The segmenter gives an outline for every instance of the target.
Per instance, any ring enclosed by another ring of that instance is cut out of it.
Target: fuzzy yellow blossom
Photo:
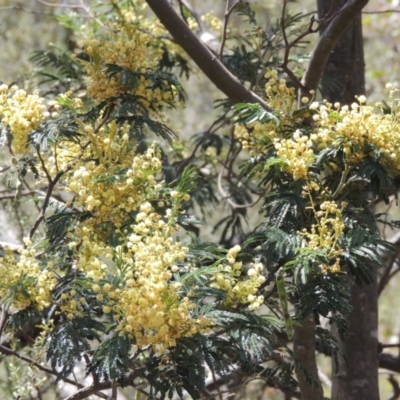
[[[224,302],[226,306],[233,307],[239,304],[246,304],[249,310],[255,310],[260,307],[264,300],[263,296],[257,296],[258,291],[263,282],[265,282],[265,278],[262,274],[263,266],[261,263],[250,264],[249,268],[247,272],[248,277],[245,279],[241,279],[240,276],[242,272],[242,263],[236,261],[237,256],[241,249],[240,245],[236,245],[228,251],[226,258],[227,263],[221,263],[218,267],[218,272],[213,276],[211,286],[212,287],[226,291],[226,298]]]
[[[268,70],[264,77],[268,80],[265,86],[265,90],[268,102],[272,109],[278,110],[284,115],[289,115],[293,109],[296,103],[295,100],[296,97],[294,88],[287,87],[285,79],[279,79],[278,72],[275,70]]]
[[[212,30],[219,33],[220,31],[221,33],[222,26],[222,22],[220,18],[216,16],[214,12],[212,11],[209,12],[201,16],[201,20],[207,23]]]
[[[281,139],[283,140],[275,139],[275,148],[279,157],[285,161],[287,171],[291,173],[294,179],[307,178],[309,166],[313,163],[315,156],[312,147],[312,142],[308,137],[297,130],[293,135],[293,139]]]
[[[167,224],[159,225],[160,217],[148,203],[144,203],[140,208],[141,212],[138,216],[136,224],[132,226],[134,233],[127,238],[127,252],[124,261],[129,258],[133,261],[132,270],[134,279],[129,281],[123,290],[118,290],[117,303],[114,308],[119,316],[119,330],[127,333],[135,338],[139,347],[150,344],[164,348],[175,345],[177,339],[182,336],[190,336],[195,333],[203,331],[208,328],[211,322],[205,319],[194,319],[190,317],[190,311],[194,306],[187,298],[181,299],[178,295],[179,285],[170,281],[172,277],[172,272],[176,272],[176,261],[183,260],[188,249],[180,243],[173,240],[170,235],[171,227]],[[105,296],[107,296],[107,291],[103,289]]]
[[[95,99],[100,101],[125,94],[135,95],[135,101],[147,107],[151,104],[153,108],[161,105],[166,102],[171,104],[175,96],[174,90],[165,90],[161,87],[154,87],[147,74],[157,67],[157,53],[153,58],[149,53],[152,48],[149,44],[151,36],[138,28],[137,24],[121,22],[117,27],[109,27],[108,33],[101,38],[93,38],[85,40],[83,45],[89,56],[90,61],[82,61],[88,75],[88,95]],[[114,74],[107,70],[107,65],[113,65],[131,73],[130,78],[123,80],[119,73]]]
[[[274,120],[270,120],[264,123],[257,121],[245,125],[236,125],[235,130],[235,137],[241,142],[243,149],[248,150],[253,157],[261,154],[267,154],[273,145],[274,141],[283,139],[278,132],[276,124]],[[293,88],[288,88],[284,79],[279,79],[277,70],[270,70],[264,75],[268,80],[265,87],[266,94],[269,105],[274,109],[280,110],[281,125],[291,125],[293,122],[291,115],[294,110],[294,106],[296,103],[296,96]]]
[[[50,306],[51,302],[51,292],[54,287],[56,282],[54,281],[52,271],[46,267],[42,267],[37,261],[36,252],[33,248],[29,248],[20,251],[20,255],[16,256],[8,251],[5,256],[0,259],[0,274],[2,278],[0,284],[0,298],[6,299],[10,302],[12,311],[16,311],[24,309],[30,306],[40,310]]]
[[[210,160],[212,164],[217,164],[218,162],[218,156],[216,147],[210,146],[206,148],[205,154],[209,160]]]
[[[339,108],[337,103],[333,106],[329,104],[319,108],[318,117],[314,133],[315,135],[312,141],[319,150],[332,146],[342,146],[349,164],[358,164],[364,160],[368,155],[364,149],[368,149],[368,145],[372,145],[379,149],[381,156],[380,162],[388,168],[394,174],[400,173],[400,148],[398,144],[400,140],[400,130],[398,126],[398,117],[397,112],[393,111],[392,115],[374,111],[374,107],[365,105],[366,100],[365,96],[359,96],[358,99],[361,104],[353,103],[350,107],[346,106]],[[396,110],[397,105],[393,100],[390,104],[393,110]]]
[[[38,127],[41,122],[45,119],[48,114],[44,103],[44,99],[40,97],[37,93],[27,94],[23,89],[19,89],[14,86],[10,88],[6,85],[2,84],[0,87],[0,112],[1,122],[9,128],[12,135],[12,147],[14,152],[18,154],[24,154],[27,150],[26,146],[29,134]]]
[[[308,97],[302,97],[301,102],[304,104],[310,103],[308,102],[310,101]]]
[[[104,144],[100,136],[96,141],[96,149],[102,149],[100,157],[105,161],[101,163],[87,162],[78,167],[66,180],[67,186],[66,190],[75,195],[75,204],[91,212],[96,223],[103,221],[112,222],[118,226],[122,224],[126,218],[126,214],[138,208],[143,202],[144,198],[158,198],[160,190],[157,186],[154,175],[160,171],[162,165],[154,146],[150,148],[142,155],[135,155],[133,150],[127,152],[128,144],[123,138],[114,138],[112,144]],[[139,192],[138,187],[143,187]]]
[[[118,331],[134,338],[138,347],[150,345],[158,351],[174,345],[179,338],[208,330],[212,322],[202,317],[195,318],[191,316],[194,305],[188,298],[180,295],[180,284],[172,281],[172,274],[177,271],[177,263],[183,261],[188,249],[181,243],[174,240],[171,235],[178,229],[176,222],[183,202],[191,197],[177,190],[165,191],[163,182],[157,182],[156,178],[162,168],[161,155],[154,145],[142,154],[136,154],[135,146],[130,143],[128,133],[129,127],[108,123],[96,134],[92,125],[80,126],[82,136],[87,139],[89,145],[82,156],[97,160],[83,162],[77,161],[69,174],[63,180],[67,191],[74,195],[74,205],[89,213],[87,218],[77,223],[71,233],[71,248],[74,252],[74,268],[93,281],[92,289],[105,315],[112,314],[118,323]],[[67,298],[62,299],[61,310],[71,318],[82,315],[85,305],[78,296],[70,294]],[[120,286],[116,287],[107,282],[109,274],[118,274],[121,269],[125,271]],[[118,236],[120,244],[113,247],[108,246],[110,226]],[[172,205],[162,216],[155,211],[153,204]],[[67,160],[68,147],[65,143],[58,153],[58,157]]]
[[[340,260],[339,258],[336,258],[334,264],[330,265],[325,265],[327,264],[320,265],[321,272],[324,273],[341,273]]]
[[[315,211],[316,222],[311,227],[310,231],[304,229],[300,234],[305,242],[306,247],[316,250],[326,250],[326,255],[331,258],[339,256],[343,252],[338,243],[339,239],[343,233],[344,229],[344,224],[341,210],[335,202],[331,201],[325,201],[321,203],[318,211]]]

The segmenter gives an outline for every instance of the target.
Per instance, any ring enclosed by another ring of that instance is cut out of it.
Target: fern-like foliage
[[[66,377],[72,372],[78,361],[82,359],[83,355],[91,351],[91,341],[96,340],[101,341],[101,333],[104,333],[106,330],[103,324],[91,318],[84,317],[82,318],[75,318],[70,321],[64,321],[56,326],[49,337],[46,344],[47,348],[47,361],[50,361],[52,368],[60,367],[59,378]]]
[[[40,78],[39,84],[47,89],[47,94],[57,94],[62,93],[68,90],[77,90],[83,87],[83,69],[78,59],[74,58],[69,52],[65,52],[57,48],[49,50],[34,51],[29,60],[38,66],[38,67],[34,74]]]

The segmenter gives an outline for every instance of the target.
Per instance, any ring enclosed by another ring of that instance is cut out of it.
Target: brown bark
[[[378,374],[379,360],[378,356],[377,317],[378,313],[377,302],[378,298],[376,281],[368,286],[358,286],[351,277],[348,277],[350,288],[351,301],[353,306],[353,310],[347,319],[349,325],[345,340],[339,343],[339,347],[344,357],[340,356],[338,366],[334,365],[333,359],[333,368],[338,367],[337,373],[333,373],[332,380],[332,400],[379,400],[379,395]]]
[[[248,89],[219,61],[218,57],[209,50],[196,36],[168,2],[167,0],[146,0],[147,3],[174,39],[184,50],[216,87],[220,90],[234,103],[259,103],[266,110],[271,111],[266,102],[253,92]]]
[[[303,84],[307,89],[306,93],[301,93],[301,96],[308,95],[310,90],[316,91],[327,63],[332,51],[340,39],[354,20],[360,14],[362,10],[367,4],[369,0],[337,0],[336,3],[342,5],[337,9],[339,11],[326,27],[322,31],[319,39],[312,53],[311,59],[302,81]],[[319,7],[323,3],[329,7],[333,4],[331,1],[318,0]]]
[[[318,369],[315,356],[316,349],[315,330],[315,324],[314,317],[311,315],[301,321],[302,325],[301,327],[296,327],[294,331],[293,344],[293,350],[297,360],[301,363],[302,368],[297,368],[296,375],[300,390],[302,400],[322,400],[324,397],[322,388],[318,376]],[[311,382],[307,375],[313,379],[314,383]],[[303,367],[306,371],[306,374],[303,370]]]
[[[326,99],[332,103],[339,102],[346,104],[350,104],[355,101],[355,95],[365,94],[365,69],[362,30],[361,14],[359,14],[350,24],[329,56],[325,70],[322,77],[322,83],[321,88],[322,98]],[[318,13],[320,20],[329,12],[331,4],[325,1],[319,0],[318,5]],[[347,0],[337,0],[338,8],[343,7]],[[323,26],[322,31],[322,36],[325,31]]]

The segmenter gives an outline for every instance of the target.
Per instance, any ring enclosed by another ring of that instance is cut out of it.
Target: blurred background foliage
[[[15,83],[29,91],[35,87],[38,81],[34,74],[36,66],[31,60],[33,51],[57,48],[74,51],[77,47],[76,38],[69,24],[72,17],[82,25],[96,23],[96,18],[111,9],[110,0],[0,0],[0,36],[1,40],[0,63],[0,81],[10,84]],[[368,5],[364,11],[363,22],[366,68],[367,97],[370,102],[381,101],[386,83],[399,81],[400,71],[400,4],[399,0],[376,0]],[[209,129],[217,115],[214,105],[214,101],[224,96],[193,65],[189,65],[193,72],[188,80],[181,77],[187,96],[186,109],[172,112],[169,117],[171,126],[182,142],[192,141],[196,135]],[[15,398],[30,398],[28,395],[45,375],[41,375],[27,365],[3,359],[0,370],[0,399],[7,400],[11,389]],[[18,202],[3,200],[0,206],[0,240],[19,243],[24,235],[26,227],[31,225],[31,210],[34,204],[25,202],[23,198]],[[400,280],[394,277],[381,296],[380,303],[380,341],[387,343],[400,343],[400,310],[393,306],[397,302]],[[261,0],[252,2],[252,7],[257,14],[262,27],[267,30],[273,28],[281,11],[281,0]],[[225,8],[225,0],[190,0],[190,4],[201,15],[211,11],[222,21]],[[316,11],[316,0],[294,0],[289,3],[289,12],[294,13],[310,14]],[[268,387],[262,392],[248,388],[248,392],[238,393],[238,398],[283,399],[283,395]],[[230,36],[245,30],[242,17],[234,16],[229,22]],[[381,376],[381,398],[385,400],[392,391],[392,387],[387,381],[387,373],[383,370]],[[304,48],[296,51],[306,54],[311,50],[317,35],[307,36]],[[201,235],[208,239],[222,232],[214,232],[211,223],[208,229],[202,228]],[[331,362],[319,355],[321,365],[328,376]],[[0,183],[0,191],[5,192],[10,182],[5,179]],[[216,26],[206,26],[218,40],[221,32],[213,30]],[[31,376],[30,382],[21,382],[21,377]],[[49,398],[61,398],[59,393],[51,393]],[[305,69],[307,60],[304,56],[303,64]],[[394,348],[394,355],[400,349]],[[20,392],[14,392],[18,386]],[[131,398],[127,391],[126,398]],[[249,218],[257,218],[255,214]],[[387,237],[393,233],[388,231]],[[223,216],[223,205],[221,211]]]

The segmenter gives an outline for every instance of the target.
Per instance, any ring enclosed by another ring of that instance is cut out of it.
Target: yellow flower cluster
[[[350,107],[346,106],[341,107],[338,103],[333,105],[329,103],[322,104],[314,103],[309,107],[317,112],[314,117],[316,127],[314,135],[311,138],[316,147],[320,149],[341,144],[349,164],[358,164],[366,157],[368,149],[367,145],[372,145],[379,149],[382,155],[381,162],[394,173],[400,172],[400,129],[398,122],[398,109],[397,104],[392,103],[392,114],[385,114],[382,110],[379,112],[374,111],[374,107],[362,104],[367,100],[361,95],[358,99],[361,104],[353,103]],[[382,108],[380,104],[377,104],[378,108]]]
[[[293,135],[292,139],[275,139],[275,148],[279,157],[285,161],[286,165],[286,170],[291,173],[294,179],[307,179],[309,166],[314,162],[315,155],[312,149],[312,142],[307,135],[302,135],[300,131],[296,130]]]
[[[43,99],[36,93],[29,95],[23,90],[13,86],[9,89],[7,85],[3,84],[0,87],[0,110],[1,122],[9,128],[13,136],[12,145],[13,151],[18,154],[23,154],[27,151],[26,144],[30,133],[39,126],[44,119],[49,116]]]
[[[268,80],[265,86],[265,91],[270,107],[275,110],[279,110],[283,116],[289,116],[293,110],[293,108],[296,104],[295,100],[296,98],[295,92],[294,88],[288,88],[286,84],[286,80],[278,77],[278,72],[275,70],[270,70],[265,74],[265,78]]]
[[[341,271],[340,260],[339,258],[336,258],[334,263],[332,265],[328,265],[324,264],[320,265],[320,269],[322,273],[326,274],[327,273],[333,273],[333,274],[342,272]]]
[[[111,141],[107,136],[105,139],[97,138],[95,148],[97,148],[102,162],[92,161],[81,163],[66,181],[67,185],[67,191],[74,194],[74,204],[92,213],[92,217],[96,224],[108,222],[120,227],[126,219],[128,214],[137,209],[144,199],[158,199],[162,186],[156,182],[155,176],[161,169],[161,161],[154,145],[142,155],[133,155],[133,150],[128,151],[128,135],[124,134],[121,138],[119,136]]]
[[[213,11],[211,11],[201,16],[201,20],[207,23],[212,30],[218,33],[220,33],[222,29],[222,23],[221,18],[217,17]]]
[[[156,177],[162,167],[161,156],[154,145],[142,154],[137,154],[128,134],[128,126],[119,126],[111,121],[97,131],[90,125],[82,125],[80,130],[88,144],[81,158],[73,164],[73,169],[63,180],[67,191],[73,194],[73,203],[83,211],[90,211],[90,216],[76,224],[73,231],[69,233],[70,241],[69,245],[74,252],[74,268],[93,281],[92,289],[106,314],[111,313],[118,323],[118,330],[133,337],[138,347],[152,345],[158,352],[175,345],[178,338],[207,330],[212,322],[203,317],[195,318],[190,315],[194,306],[189,298],[179,294],[180,284],[172,279],[172,274],[178,270],[176,263],[184,260],[187,250],[183,244],[173,239],[172,235],[178,228],[176,221],[181,212],[181,202],[189,200],[189,195],[176,191],[165,192],[163,182],[157,182]],[[87,301],[74,289],[62,295],[61,311],[69,318],[82,315]],[[57,152],[57,162],[64,165],[71,165],[75,148],[67,142],[61,145]],[[119,246],[107,245],[111,228],[118,237]],[[121,275],[120,283],[115,287],[109,275]],[[163,215],[156,212],[152,204],[167,208]],[[54,166],[56,161],[54,157],[48,162]]]
[[[248,150],[251,156],[255,156],[268,153],[272,144],[282,139],[281,135],[278,131],[274,121],[263,123],[257,121],[244,125],[236,125],[235,130],[235,137],[241,142],[243,149]],[[287,88],[285,79],[279,79],[277,70],[270,70],[264,75],[268,80],[265,87],[265,90],[269,105],[275,110],[280,111],[281,125],[291,126],[293,123],[291,116],[295,102],[296,96],[293,88]]]
[[[314,250],[325,250],[327,257],[334,258],[343,253],[343,251],[338,244],[338,241],[343,232],[345,226],[343,222],[342,212],[334,201],[325,201],[320,204],[318,212],[314,208],[315,219],[316,217],[317,222],[311,226],[311,231],[303,230],[300,234],[307,245],[305,246]]]
[[[236,260],[237,256],[241,249],[240,245],[236,245],[228,251],[226,258],[227,263],[221,263],[218,267],[218,272],[212,277],[213,281],[210,286],[214,288],[223,290],[227,292],[225,303],[226,306],[237,306],[240,304],[247,304],[249,310],[256,310],[262,305],[264,300],[263,296],[257,296],[258,289],[265,281],[265,277],[261,274],[263,270],[263,266],[261,263],[251,264],[247,272],[248,278],[243,280],[239,279],[242,272],[242,262],[237,262]]]
[[[56,275],[50,263],[45,269],[39,265],[35,249],[31,248],[21,250],[18,257],[8,251],[5,256],[0,259],[0,299],[11,304],[10,310],[14,312],[31,306],[39,310],[49,307],[51,303],[51,292],[57,282]]]
[[[145,73],[156,67],[158,60],[155,53],[152,57],[150,44],[150,36],[142,31],[138,31],[137,24],[125,23],[109,29],[109,34],[101,39],[90,38],[84,41],[84,48],[91,60],[87,62],[83,61],[87,73],[89,78],[87,91],[89,96],[100,101],[125,94],[137,95],[137,99],[145,108],[151,104],[156,107],[165,102],[173,101],[173,93],[169,91],[163,91],[159,88],[153,88],[149,79],[145,77]],[[119,73],[110,77],[106,69],[107,65],[115,65],[131,72],[131,76],[122,81]]]
[[[155,212],[150,203],[146,202],[140,206],[140,211],[136,218],[136,224],[132,226],[134,232],[127,237],[126,246],[130,257],[133,263],[130,277],[126,283],[126,287],[118,293],[118,304],[115,309],[120,318],[119,330],[134,336],[139,346],[150,344],[155,345],[158,349],[175,345],[178,337],[189,336],[208,328],[210,321],[204,318],[192,319],[189,312],[194,306],[187,297],[182,299],[177,295],[182,284],[171,280],[173,272],[176,272],[177,268],[175,263],[183,260],[188,249],[179,242],[174,241],[170,234],[177,228],[163,220],[159,214]],[[104,295],[109,297],[109,293]]]

